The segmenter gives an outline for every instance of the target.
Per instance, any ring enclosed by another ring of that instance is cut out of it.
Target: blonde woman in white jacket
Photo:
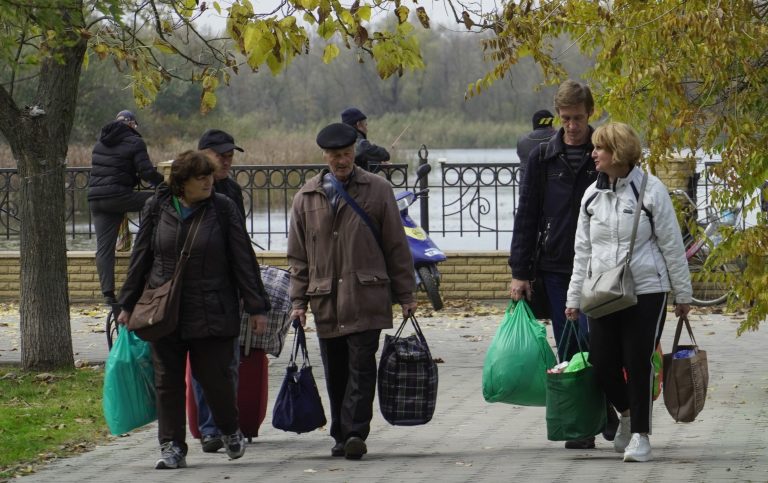
[[[681,233],[667,188],[655,176],[649,175],[642,205],[638,208],[637,201],[644,173],[638,165],[641,157],[640,139],[631,127],[621,123],[610,123],[596,129],[592,137],[594,148],[592,154],[598,174],[597,181],[587,189],[581,203],[576,235],[574,267],[566,299],[566,318],[573,320],[578,319],[582,286],[588,270],[599,273],[617,266],[628,253],[636,209],[642,209],[630,266],[638,299],[637,305],[599,318],[589,318],[590,342],[590,361],[610,402],[621,414],[620,424],[614,440],[615,451],[624,453],[624,461],[650,461],[652,456],[648,435],[651,428],[653,370],[652,357],[664,325],[668,292],[674,291],[676,316],[687,315],[692,294],[690,279]],[[625,382],[623,368],[628,372]]]

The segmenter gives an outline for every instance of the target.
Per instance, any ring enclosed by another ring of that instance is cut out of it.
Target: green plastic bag
[[[525,301],[516,302],[510,301],[503,320],[494,337],[486,354],[483,369],[482,380],[483,396],[487,402],[499,402],[527,406],[544,406],[546,402],[546,370],[555,364],[555,356],[547,340],[545,327],[535,317]]]
[[[116,342],[110,351],[106,362],[103,392],[103,409],[105,418],[111,433],[115,435],[126,433],[151,422],[156,419],[156,391],[154,383],[154,371],[149,344],[139,338],[131,331],[121,328]]]
[[[591,437],[601,432],[606,425],[606,403],[605,396],[598,384],[594,368],[586,359],[588,353],[583,351],[578,337],[575,337],[579,346],[579,352],[574,355],[567,367],[572,370],[559,373],[547,373],[546,411],[547,433],[548,439],[554,441],[568,441]],[[567,320],[562,343],[567,343],[571,336],[576,334],[576,323]]]

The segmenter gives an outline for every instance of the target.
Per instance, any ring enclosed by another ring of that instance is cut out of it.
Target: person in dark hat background
[[[114,266],[116,245],[120,225],[126,213],[140,211],[148,198],[154,195],[153,191],[133,191],[141,178],[154,187],[164,181],[163,177],[152,164],[148,154],[146,145],[138,131],[137,119],[131,111],[123,110],[118,113],[115,120],[108,123],[102,128],[99,139],[92,150],[92,160],[87,196],[91,212],[97,241],[96,262],[101,290],[106,303],[116,309]]]
[[[224,131],[216,129],[209,129],[203,133],[198,143],[198,149],[204,152],[218,162],[219,168],[214,174],[214,190],[218,193],[224,194],[235,202],[244,221],[245,219],[245,211],[242,190],[240,186],[231,176],[231,169],[234,157],[235,150],[245,152],[242,148],[236,145],[234,139],[231,135]]]
[[[231,176],[231,170],[235,151],[245,152],[242,148],[236,145],[233,136],[224,131],[216,129],[209,129],[204,132],[198,142],[198,149],[216,161],[218,167],[214,174],[214,191],[224,195],[233,200],[237,206],[244,225],[245,223],[245,213],[243,196],[241,187]],[[224,447],[221,430],[217,427],[211,410],[205,399],[202,387],[193,375],[192,385],[197,407],[197,415],[201,444],[203,452],[214,453]],[[235,339],[233,366],[232,370],[237,376],[240,356],[239,340]],[[240,382],[236,380],[236,385]]]
[[[517,153],[520,164],[520,168],[521,172],[520,179],[522,179],[522,174],[527,164],[529,155],[532,149],[542,143],[548,141],[557,132],[553,127],[554,116],[549,110],[537,110],[532,117],[533,130],[519,138],[517,145]]]
[[[377,377],[376,354],[382,329],[392,328],[392,303],[400,303],[404,317],[416,311],[413,262],[391,186],[387,180],[357,167],[354,160],[357,131],[347,124],[337,123],[322,128],[316,139],[328,167],[305,183],[293,200],[287,252],[291,275],[290,292],[293,310],[290,317],[306,323],[306,309],[311,305],[318,337],[330,402],[331,423],[330,434],[335,440],[330,455],[355,460],[366,454]],[[342,196],[343,189],[365,212],[379,235],[379,239]]]
[[[378,171],[379,164],[387,164],[390,159],[390,153],[384,148],[372,143],[367,139],[368,131],[367,116],[357,108],[351,107],[344,110],[341,114],[342,123],[346,124],[356,129],[355,151],[355,164],[364,169],[374,172]]]

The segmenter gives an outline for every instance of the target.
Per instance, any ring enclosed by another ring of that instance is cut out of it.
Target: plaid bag
[[[391,424],[406,426],[425,424],[431,420],[435,409],[438,385],[438,373],[437,366],[432,357],[427,343],[415,317],[411,316],[404,320],[394,336],[386,334],[378,370],[378,390],[380,409],[384,418]],[[401,337],[402,332],[409,319],[415,328],[415,334],[407,337]]]
[[[283,348],[285,338],[290,325],[289,317],[291,310],[289,291],[290,273],[286,270],[271,266],[260,266],[262,280],[272,308],[267,314],[267,330],[263,335],[252,334],[248,313],[243,312],[241,320],[240,337],[240,345],[244,346],[246,355],[253,349],[259,349],[278,358]]]

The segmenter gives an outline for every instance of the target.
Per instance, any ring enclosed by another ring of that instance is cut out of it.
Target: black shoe
[[[345,458],[352,460],[357,460],[361,459],[363,455],[367,453],[367,447],[365,441],[361,438],[357,436],[353,436],[348,438],[344,446]]]
[[[208,453],[214,453],[223,447],[223,443],[221,439],[220,435],[204,435],[201,439],[201,443],[203,452]]]
[[[582,439],[566,441],[565,444],[566,449],[595,449],[595,437],[591,437]]]
[[[609,404],[607,407],[607,416],[606,425],[602,432],[604,439],[608,441],[613,441],[616,435],[617,430],[619,425],[619,419],[612,405]]]
[[[338,442],[332,447],[331,452],[332,457],[344,457],[345,455],[345,444],[342,442]]]

